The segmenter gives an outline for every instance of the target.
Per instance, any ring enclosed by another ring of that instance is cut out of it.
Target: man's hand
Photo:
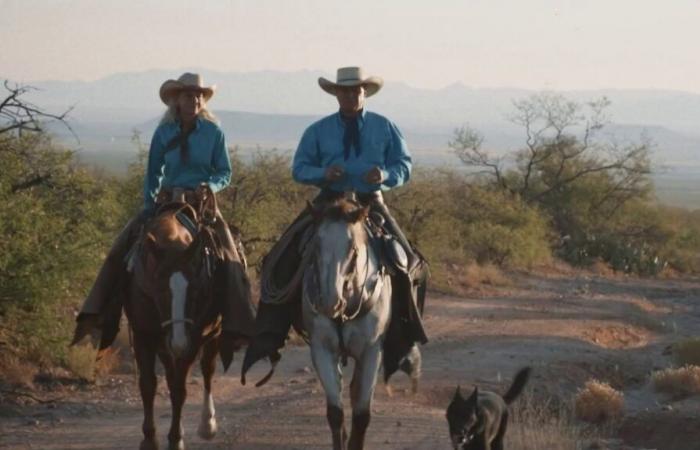
[[[383,176],[382,170],[377,166],[375,166],[364,175],[364,181],[370,184],[379,184],[384,181]]]
[[[344,171],[342,167],[338,165],[332,165],[326,169],[325,174],[325,180],[332,182],[339,180],[344,175]]]

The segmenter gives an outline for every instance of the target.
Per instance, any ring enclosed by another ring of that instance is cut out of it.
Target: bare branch
[[[8,80],[4,80],[3,85],[8,93],[0,104],[0,135],[14,131],[20,134],[24,131],[35,132],[43,132],[42,121],[57,121],[67,128],[79,143],[79,139],[73,129],[67,121],[67,117],[73,111],[74,105],[59,114],[50,113],[22,98],[22,96],[37,88],[15,84],[11,84]]]

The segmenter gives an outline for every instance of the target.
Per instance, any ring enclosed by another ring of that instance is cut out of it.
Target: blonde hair
[[[172,98],[159,124],[173,123],[177,122],[178,114],[176,100],[175,102]],[[218,118],[204,106],[203,106],[197,116],[214,123],[219,124]]]

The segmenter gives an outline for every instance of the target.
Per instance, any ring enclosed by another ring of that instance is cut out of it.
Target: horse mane
[[[149,225],[146,239],[153,241],[158,248],[165,250],[170,250],[178,252],[186,250],[195,239],[186,228],[177,220],[176,216],[177,210],[173,209],[159,214]]]
[[[344,221],[351,224],[357,223],[363,221],[367,218],[369,211],[367,207],[360,206],[357,202],[342,198],[341,198],[328,205],[323,209],[322,216],[323,218],[334,221]]]

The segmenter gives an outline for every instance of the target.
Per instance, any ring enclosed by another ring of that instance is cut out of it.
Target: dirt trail
[[[394,394],[392,398],[378,385],[368,437],[368,449],[427,449],[449,448],[444,410],[457,383],[466,386],[474,384],[502,392],[518,368],[529,364],[535,369],[530,389],[534,397],[568,399],[588,378],[595,377],[625,389],[626,418],[618,429],[631,446],[618,448],[695,449],[700,437],[697,418],[700,414],[700,402],[693,398],[673,403],[654,393],[647,386],[649,371],[670,365],[664,350],[674,340],[700,333],[700,281],[656,281],[609,279],[587,276],[549,276],[515,275],[515,287],[463,298],[433,294],[427,304],[426,324],[432,341],[423,348],[424,372],[418,395],[408,394],[408,380],[401,374],[393,379]],[[239,385],[240,360],[225,375],[217,374],[214,388],[220,433],[209,443],[196,436],[201,402],[201,379],[196,372],[190,381],[184,424],[189,449],[327,449],[330,445],[323,393],[312,371],[306,347],[288,347],[272,381],[262,389]],[[37,396],[61,398],[53,403],[4,404],[0,406],[0,449],[136,449],[140,440],[141,406],[134,374],[122,374],[105,377],[95,385],[45,384]],[[157,399],[158,436],[164,446],[170,414],[165,383],[161,377]],[[250,376],[257,380],[266,368],[261,366]]]

